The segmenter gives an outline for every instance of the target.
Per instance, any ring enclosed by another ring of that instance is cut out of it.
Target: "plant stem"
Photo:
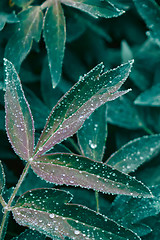
[[[155,134],[154,133],[154,132],[145,126],[143,124],[143,130],[147,133],[151,135]]]
[[[95,193],[96,205],[97,213],[99,213],[99,195],[98,191],[95,191]]]
[[[3,239],[3,233],[5,230],[7,217],[9,213],[10,209],[11,211],[11,206],[16,195],[24,179],[28,172],[28,170],[30,166],[30,162],[27,162],[27,163],[24,169],[16,186],[7,204],[5,204],[4,211],[4,213],[1,226],[0,233],[0,239]]]
[[[3,207],[4,208],[5,208],[7,204],[6,203],[2,196],[0,194],[0,202]]]
[[[5,232],[7,227],[7,224],[6,223],[9,216],[9,211],[6,209],[5,209],[2,220],[0,230],[0,239],[3,240],[5,236]]]

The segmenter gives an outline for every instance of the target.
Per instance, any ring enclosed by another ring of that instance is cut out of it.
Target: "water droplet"
[[[80,233],[80,231],[78,230],[76,230],[74,231],[75,235],[79,235]]]
[[[54,214],[50,214],[49,217],[53,219],[55,216]]]

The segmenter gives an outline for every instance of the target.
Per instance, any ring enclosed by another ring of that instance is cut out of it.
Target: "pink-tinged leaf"
[[[37,189],[27,192],[18,199],[16,204],[12,210],[15,220],[21,225],[26,226],[33,229],[38,231],[53,239],[64,239],[67,237],[77,240],[96,240],[101,239],[106,240],[110,239],[115,240],[124,240],[128,239],[132,240],[136,240],[140,239],[137,235],[128,229],[121,226],[112,220],[86,207],[79,205],[71,203],[70,202],[72,199],[72,195],[68,192],[56,189]]]
[[[49,65],[52,81],[52,86],[56,88],[56,86],[60,80],[62,70],[62,66],[64,54],[65,45],[66,37],[66,27],[65,18],[61,4],[59,0],[54,0],[51,5],[46,12],[45,16],[44,25],[44,29],[43,33],[46,46],[48,54],[48,59]]]
[[[104,68],[103,64],[100,64],[93,69],[87,74],[80,78],[80,80],[64,95],[53,109],[48,119],[45,127],[41,135],[35,150],[35,157],[44,153],[51,149],[54,145],[71,136],[82,126],[84,122],[91,114],[96,109],[108,101],[111,101],[126,93],[131,90],[118,91],[121,86],[127,78],[132,67],[133,61],[129,61],[129,62],[109,71],[102,74],[103,68]]]
[[[14,150],[22,159],[27,160],[31,157],[32,157],[34,145],[34,124],[33,119],[29,105],[25,97],[19,77],[12,63],[10,62],[6,59],[4,59],[5,73],[6,73],[5,80],[6,85],[5,100],[6,122],[6,128],[8,137]]]
[[[148,188],[134,178],[115,169],[107,165],[90,159],[85,157],[73,154],[61,153],[55,154],[47,154],[37,158],[31,162],[31,166],[34,172],[39,176],[47,181],[57,184],[63,184],[82,187],[95,190],[106,193],[119,194],[130,195],[134,196],[151,197],[151,194]]]

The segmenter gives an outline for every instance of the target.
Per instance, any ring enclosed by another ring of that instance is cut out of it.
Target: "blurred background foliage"
[[[132,91],[116,100],[107,104],[106,118],[107,120],[107,135],[106,146],[103,159],[104,162],[110,155],[132,139],[146,135],[160,133],[160,42],[160,1],[138,1],[125,0],[115,1],[112,0],[117,8],[126,12],[117,17],[111,18],[95,18],[87,13],[71,7],[62,4],[63,9],[66,20],[66,40],[62,70],[62,74],[55,88],[51,87],[53,83],[48,65],[47,52],[45,45],[44,38],[40,35],[35,42],[35,39],[30,50],[22,62],[19,73],[25,93],[26,97],[29,101],[35,122],[37,138],[44,126],[46,119],[52,108],[55,105],[62,95],[66,93],[72,85],[78,81],[79,77],[86,73],[100,62],[104,62],[105,67],[105,71],[131,59],[135,60],[134,66],[129,78],[125,84],[125,88],[132,88]],[[3,63],[3,57],[7,55],[7,44],[14,35],[19,23],[18,13],[23,10],[29,5],[35,6],[43,4],[44,1],[13,0],[11,1],[1,0],[0,3],[0,110],[0,158],[3,162],[6,175],[7,187],[9,188],[15,185],[23,168],[23,162],[19,161],[12,149],[5,133],[4,92]],[[134,174],[148,186],[160,184],[160,166],[159,157],[155,156],[151,161],[147,162],[138,168]],[[78,188],[67,187],[67,190],[74,194],[74,202],[82,204],[96,210],[96,204],[94,192]],[[153,216],[149,216],[141,223],[145,233],[142,239],[157,239],[159,226],[159,215]],[[19,194],[23,193],[29,189],[39,187],[44,187],[50,185],[30,171],[25,182],[21,187]],[[112,207],[109,214],[110,204],[115,198],[109,195],[99,194],[99,204],[100,212],[113,218]],[[65,152],[70,151],[78,153],[77,144],[77,135],[70,139],[55,147],[55,151],[60,151]],[[8,230],[7,239],[10,239],[24,230],[24,228],[16,225],[15,231],[15,222],[12,220]],[[14,50],[14,54],[21,49],[21,46],[12,41],[11,46]],[[150,2],[154,4],[150,8],[151,12],[145,12],[145,2]],[[148,226],[152,227],[154,230],[151,234]],[[152,14],[157,17],[152,19]],[[140,3],[144,8],[139,7]],[[66,187],[59,187],[65,190]],[[129,222],[127,227],[130,227]]]

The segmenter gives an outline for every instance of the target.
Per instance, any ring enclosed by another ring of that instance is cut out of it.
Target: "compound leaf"
[[[48,54],[48,59],[49,65],[52,81],[52,86],[55,88],[59,81],[61,76],[64,53],[66,38],[66,26],[64,14],[59,0],[55,0],[52,4],[48,9],[46,12],[45,16],[44,25],[44,29],[43,34]]]
[[[147,26],[151,31],[150,30],[150,35],[155,41],[159,46],[160,44],[160,27],[159,29],[160,21],[160,7],[156,1],[154,0],[133,0],[137,9],[138,12],[144,20]]]
[[[103,105],[92,113],[90,117],[85,121],[82,127],[78,132],[78,142],[79,144],[83,155],[97,161],[102,161],[103,156],[105,148],[105,143],[107,135],[107,130],[106,111],[106,105]]]
[[[20,80],[16,71],[12,63],[10,62],[6,59],[4,59],[5,63],[4,61],[6,76],[5,81],[6,85],[5,100],[6,122],[6,128],[8,137],[14,150],[22,159],[27,160],[32,156],[34,145],[34,124],[33,119],[29,105],[24,95],[24,94]]]
[[[32,161],[31,165],[34,172],[42,178],[50,182],[58,184],[63,184],[82,187],[99,191],[107,193],[118,194],[122,194],[136,196],[142,196],[147,197],[151,196],[149,191],[147,187],[146,187],[140,182],[130,176],[123,173],[103,163],[97,162],[85,157],[73,154],[63,153],[47,154],[37,158]]]
[[[160,135],[158,134],[156,135],[146,136],[139,138],[133,140],[124,145],[124,146],[110,156],[106,163],[125,173],[128,173],[136,170],[140,165],[154,157],[154,156],[160,152]]]
[[[17,24],[17,28],[14,34],[10,39],[7,44],[5,51],[5,57],[11,61],[14,65],[17,70],[19,70],[21,64],[31,49],[33,41],[33,39],[38,42],[40,40],[41,32],[43,21],[43,14],[39,6],[32,6],[34,7],[29,7],[25,10],[21,12],[18,14],[18,18],[20,22]]]
[[[61,0],[61,2],[67,5],[72,7],[77,8],[91,15],[96,18],[101,17],[109,18],[114,17],[116,17],[124,13],[124,11],[123,10],[119,10],[115,5],[110,2],[112,1],[108,1],[90,0]]]
[[[72,195],[68,192],[60,190],[54,189],[37,189],[28,192],[21,196],[18,200],[12,211],[15,219],[19,224],[32,228],[52,238],[54,237],[58,237],[58,239],[62,239],[66,236],[73,239],[80,240],[85,240],[102,239],[106,240],[110,239],[117,240],[122,240],[127,238],[131,240],[136,240],[141,239],[131,231],[122,227],[115,222],[100,214],[98,214],[94,211],[80,205],[69,203],[72,199]]]
[[[138,96],[134,102],[136,105],[151,106],[156,107],[160,107],[160,85],[159,83],[155,85],[154,85],[149,89],[145,91]]]
[[[93,69],[87,74],[83,77],[81,77],[79,81],[61,98],[57,104],[53,109],[48,119],[45,127],[41,135],[35,151],[35,155],[41,154],[49,150],[56,144],[60,142],[66,138],[71,136],[82,126],[84,122],[91,114],[96,109],[108,101],[111,101],[122,95],[126,93],[131,90],[119,91],[118,90],[125,81],[128,76],[132,66],[133,61],[129,61],[129,62],[118,67],[103,74],[102,75],[103,65],[104,64],[100,64]]]

